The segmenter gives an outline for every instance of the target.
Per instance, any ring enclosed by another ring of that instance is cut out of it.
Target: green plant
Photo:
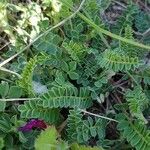
[[[132,115],[138,118],[143,122],[147,123],[147,121],[144,117],[142,112],[148,107],[149,103],[149,101],[146,95],[142,90],[140,87],[135,87],[135,89],[133,91],[129,90],[125,93],[127,101],[129,104],[130,111]]]
[[[105,130],[104,130],[108,122],[102,119],[94,119],[90,117],[89,117],[85,120],[83,120],[83,116],[82,116],[80,111],[78,110],[71,110],[68,119],[68,126],[67,131],[68,135],[68,139],[72,144],[72,142],[76,142],[81,143],[81,144],[86,143],[92,138],[96,138],[97,135],[99,139],[102,140],[105,138]]]
[[[108,0],[102,1],[92,0],[72,0],[12,1],[9,0],[0,2],[0,17],[1,21],[0,28],[0,119],[0,149],[49,150],[49,149],[56,150],[108,150],[125,149],[150,150],[149,119],[150,110],[149,107],[149,84],[150,86],[149,52],[150,48],[149,43],[149,3],[147,0],[135,2],[132,0],[124,1]],[[117,20],[113,17],[117,15]]]
[[[32,95],[34,94],[33,90],[32,81],[33,72],[35,67],[36,67],[37,61],[37,57],[36,56],[32,59],[31,59],[25,67],[22,73],[22,77],[19,81],[19,86],[23,88],[27,93],[27,94]]]
[[[79,93],[76,88],[72,87],[68,87],[66,88],[52,88],[49,92],[45,94],[40,97],[41,99],[39,103],[41,105],[45,107],[51,108],[55,108],[70,107],[86,108],[91,106],[91,100],[89,98],[89,91],[85,88],[80,88],[80,89]]]
[[[59,111],[56,109],[51,109],[47,108],[49,109],[44,108],[41,106],[36,105],[37,103],[37,102],[33,100],[33,101],[24,102],[26,103],[24,105],[20,105],[19,108],[18,108],[21,113],[21,117],[24,118],[39,118],[45,120],[46,122],[53,123],[57,122],[59,118]]]
[[[150,131],[144,126],[146,125],[139,124],[139,123],[135,121],[134,123],[130,122],[130,120],[123,115],[119,114],[118,117],[119,122],[118,127],[121,132],[122,130],[123,137],[127,139],[127,141],[131,143],[131,145],[137,149],[138,150],[145,149],[143,150],[148,150],[150,147],[149,141],[150,139],[150,135],[149,137]]]
[[[47,128],[44,132],[43,130],[40,135],[37,138],[35,142],[35,149],[38,150],[47,149],[56,150],[61,148],[63,150],[67,150],[68,148],[68,147],[67,143],[66,143],[62,141],[58,140],[59,135],[56,129],[54,128],[56,127],[51,127]]]
[[[102,148],[98,147],[92,147],[94,148],[87,146],[89,147],[79,145],[75,143],[75,145],[74,143],[71,147],[71,150],[79,150],[77,149],[84,150],[104,150]]]
[[[140,66],[140,62],[138,57],[131,57],[122,52],[120,49],[117,49],[113,50],[107,50],[101,55],[103,56],[97,59],[99,59],[99,63],[101,67],[105,67],[106,69],[110,69],[116,71],[125,71],[134,70]],[[124,54],[121,54],[122,53]]]

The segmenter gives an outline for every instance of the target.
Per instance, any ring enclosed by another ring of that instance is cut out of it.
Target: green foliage
[[[137,28],[139,32],[144,33],[149,27],[150,18],[149,14],[142,11],[141,10],[139,14],[136,14],[135,18],[135,22],[136,28]]]
[[[0,95],[1,97],[5,97],[8,93],[9,89],[9,86],[7,82],[3,82],[5,83],[1,83],[0,86]]]
[[[68,43],[64,42],[63,45],[63,46],[67,52],[71,57],[72,59],[78,62],[78,61],[84,57],[84,53],[86,52],[86,47],[80,43],[76,43],[72,41],[71,41]]]
[[[90,117],[88,117],[87,120],[82,121],[82,126],[81,123],[79,127],[78,125],[77,131],[78,135],[77,134],[77,139],[79,143],[85,143],[89,141],[91,137],[94,138],[96,138],[97,135],[99,140],[103,140],[105,137],[105,129],[107,121],[102,119],[97,119],[95,123],[94,124],[94,120]]]
[[[82,67],[83,72],[82,76],[85,78],[92,77],[95,73],[96,75],[97,70],[98,72],[99,67],[95,58],[95,56],[88,56],[90,57],[86,57],[83,61],[82,63],[83,69]]]
[[[118,71],[125,71],[134,70],[140,66],[141,64],[141,63],[138,57],[131,57],[127,55],[126,54],[121,52],[120,49],[117,49],[113,50],[107,50],[103,53],[101,54],[103,55],[98,58],[100,66],[103,68],[109,69],[113,70],[117,72]]]
[[[68,135],[68,139],[71,143],[74,142],[82,143],[82,144],[86,143],[92,138],[96,138],[98,136],[99,139],[102,140],[105,138],[105,129],[107,121],[106,121],[102,119],[94,119],[90,117],[89,117],[85,120],[82,119],[83,116],[82,116],[80,111],[78,110],[71,110],[68,119],[68,126],[67,131]]]
[[[64,4],[67,3],[71,6],[69,7],[73,7],[73,0],[61,0],[59,1],[63,3],[61,3],[62,5],[62,6],[59,14],[57,15],[61,15],[59,16],[65,18],[71,14],[71,12],[67,6]]]
[[[78,133],[77,135],[77,129],[80,125],[82,120],[82,115],[80,111],[76,110],[77,111],[73,110],[70,110],[70,113],[68,117],[68,127],[67,131],[68,135],[68,140],[71,142],[77,142],[77,137]]]
[[[9,92],[8,96],[12,98],[18,98],[22,96],[22,89],[17,86],[11,86],[9,90]]]
[[[11,148],[15,148],[16,144],[18,145],[18,148],[20,144],[18,143],[19,139],[20,138],[18,138],[20,134],[18,133],[18,129],[17,129],[22,123],[23,125],[23,121],[19,120],[16,115],[12,116],[9,115],[5,113],[1,113],[0,116],[0,136],[1,134],[0,143],[0,148],[2,148],[2,147],[7,149]],[[14,134],[16,138],[16,142],[14,139]],[[27,140],[28,142],[28,139]]]
[[[5,99],[6,98],[18,98],[22,96],[22,89],[18,86],[11,86],[6,82],[2,82],[0,85],[0,96]]]
[[[144,69],[144,72],[143,70],[139,72],[136,72],[136,74],[132,73],[136,81],[139,83],[143,82],[145,85],[149,85],[150,83],[150,78],[149,73],[150,75],[150,70],[148,69]]]
[[[124,52],[127,53],[128,56],[138,56],[138,52],[139,53],[137,49],[137,47],[124,43],[121,43],[121,46]],[[125,28],[125,33],[124,34],[125,38],[127,38],[133,40],[134,40],[133,34],[133,30],[132,30],[131,26],[127,25]]]
[[[138,6],[133,4],[131,1],[131,3],[129,2],[130,3],[127,7],[123,12],[123,13],[119,18],[117,21],[117,22],[116,26],[113,27],[113,31],[116,33],[120,32],[118,33],[122,34],[123,31],[126,26],[128,25],[132,26],[133,25],[133,21],[135,16],[138,12],[139,10],[138,11]]]
[[[149,105],[150,72],[149,65],[149,53],[143,49],[149,50],[149,29],[150,27],[148,9],[150,2],[145,0],[135,3],[131,0],[127,1],[101,0],[86,0],[79,12],[72,17],[72,15],[81,4],[81,0],[68,0],[18,1],[0,1],[0,17],[1,21],[0,28],[0,110],[0,149],[43,150],[104,150],[129,149],[146,150],[150,150],[149,119],[150,110]],[[34,120],[45,123],[47,128],[43,130],[36,126],[31,129],[30,120]],[[21,130],[23,125],[30,126],[30,131]],[[68,19],[70,14],[72,18]],[[146,42],[147,45],[141,44]]]
[[[56,53],[59,49],[57,45],[61,42],[61,38],[57,35],[50,32],[49,33],[38,39],[34,44],[35,49],[39,52],[47,52],[49,54],[56,54]]]
[[[58,121],[59,117],[59,111],[56,109],[44,108],[41,106],[37,105],[37,101],[36,100],[33,100],[25,102],[25,104],[19,106],[19,108],[18,108],[21,113],[21,117],[24,118],[39,118],[45,120],[47,122],[52,123],[56,123]]]
[[[0,111],[4,111],[6,107],[6,102],[5,101],[1,101],[0,104]]]
[[[10,122],[10,118],[7,114],[3,114],[1,115],[0,124],[0,130],[1,134],[3,134],[9,132],[10,132],[10,131],[12,127],[11,123]]]
[[[104,85],[108,83],[108,80],[112,78],[113,75],[114,77],[115,73],[115,72],[111,70],[108,70],[104,71],[99,75],[97,81],[93,84],[97,87],[100,88]]]
[[[45,149],[53,149],[52,147],[56,145],[57,141],[58,134],[55,128],[54,127],[50,127],[45,130],[46,131],[41,132],[40,136],[36,139],[35,144],[35,148],[38,150],[40,150],[44,148]]]
[[[130,70],[134,70],[142,65],[142,62],[138,56],[139,54],[139,50],[135,46],[122,42],[120,42],[120,48],[117,48],[113,50],[109,50],[104,52],[103,57],[104,60],[100,61],[100,65],[101,63],[103,68],[103,65],[107,64],[106,67],[106,68],[111,67],[110,69],[117,71],[121,71],[125,70],[126,71]],[[125,27],[125,32],[124,34],[125,38],[129,39],[133,41],[135,40],[133,36],[133,31],[131,25],[127,24]],[[141,56],[141,53],[140,54]]]
[[[137,86],[138,87],[134,87],[134,90],[127,90],[126,94],[125,94],[128,104],[129,102],[129,107],[131,114],[132,115],[134,116],[143,122],[147,123],[147,120],[144,118],[143,113],[143,112],[147,107],[148,109],[149,101],[147,97],[143,91],[142,92],[142,88]]]
[[[80,150],[78,149],[83,150],[104,150],[102,148],[98,147],[92,147],[94,148],[87,146],[89,147],[85,146],[82,146],[75,143],[76,144],[72,144],[71,149],[72,150]]]
[[[81,19],[80,21],[78,20],[72,20],[74,21],[71,26],[72,28],[72,30],[68,29],[70,28],[70,24],[66,24],[64,25],[65,31],[66,34],[69,39],[71,39],[71,41],[74,41],[79,42],[84,41],[88,39],[88,34],[87,36],[84,32],[83,34],[84,28],[84,22],[81,22]]]
[[[37,62],[37,56],[34,56],[36,57],[30,59],[30,60],[27,64],[23,70],[22,74],[22,78],[20,79],[18,83],[20,87],[22,87],[25,91],[26,93],[30,95],[34,95],[33,89],[32,85],[33,87],[32,82],[33,73],[35,66],[36,68]]]
[[[136,121],[135,123],[129,122],[131,121],[127,119],[124,115],[120,114],[117,117],[119,122],[118,127],[118,128],[121,132],[124,138],[126,138],[127,141],[130,142],[131,145],[137,149],[135,150],[146,150],[150,149],[150,132],[146,127],[146,126],[141,124]]]
[[[18,86],[11,86],[6,82],[2,82],[0,85],[0,96],[2,99],[0,102],[0,111],[5,111],[6,106],[6,102],[5,99],[8,98],[20,98],[22,95],[22,89]]]
[[[62,62],[62,66],[61,66],[63,71],[65,71],[69,76],[72,80],[75,80],[79,78],[79,76],[77,72],[76,74],[76,69],[77,63],[75,61],[71,61],[70,63],[69,61],[69,66],[66,62]]]
[[[41,102],[40,100],[39,105],[41,105],[46,108],[55,108],[70,107],[89,108],[87,107],[91,106],[91,100],[89,98],[89,91],[85,88],[80,88],[80,89],[79,93],[78,90],[76,88],[72,87],[68,87],[64,88],[52,88],[49,92],[44,94],[39,98],[41,98]]]
[[[143,41],[143,43],[148,44],[150,40],[149,36],[149,32],[148,29],[149,31],[150,16],[147,12],[141,11],[137,14],[136,13],[135,20],[135,25],[138,31],[139,32],[145,35],[140,39]]]
[[[4,142],[3,138],[0,138],[0,148],[1,150],[4,146]]]
[[[46,129],[46,130],[41,132],[41,133],[37,138],[35,142],[35,149],[38,150],[44,150],[42,149],[46,150],[50,149],[52,150],[56,150],[61,148],[63,150],[67,150],[68,148],[67,143],[58,140],[59,135],[56,129],[54,129],[56,128],[52,126]]]

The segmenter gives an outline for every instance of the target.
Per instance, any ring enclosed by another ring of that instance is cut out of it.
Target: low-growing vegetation
[[[56,0],[1,0],[0,3],[0,149],[5,150],[89,150],[150,150],[150,85],[150,0]]]

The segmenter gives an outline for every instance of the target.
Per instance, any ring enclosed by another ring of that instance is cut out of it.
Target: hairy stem
[[[150,52],[150,46],[142,44],[143,43],[136,42],[130,39],[125,38],[110,32],[100,27],[93,22],[94,21],[90,19],[81,13],[79,12],[77,15],[88,24],[96,30],[98,34],[104,34],[110,37],[126,43],[133,45],[137,47],[138,47],[149,50]],[[68,8],[72,7],[70,5],[70,4],[65,1],[63,1]],[[74,9],[73,7],[72,9]]]
[[[97,25],[91,20],[82,14],[80,13],[78,14],[81,19],[82,19],[96,30],[97,30],[98,33],[102,33],[110,37],[126,43],[133,45],[137,47],[138,47],[149,50],[150,52],[150,46],[142,44],[143,43],[139,43],[134,41],[120,36],[112,33],[102,28]]]

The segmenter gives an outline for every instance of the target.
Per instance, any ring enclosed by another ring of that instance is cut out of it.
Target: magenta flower
[[[28,122],[23,126],[18,129],[20,131],[30,131],[34,128],[43,129],[47,128],[47,125],[46,124],[43,120],[33,119]]]

